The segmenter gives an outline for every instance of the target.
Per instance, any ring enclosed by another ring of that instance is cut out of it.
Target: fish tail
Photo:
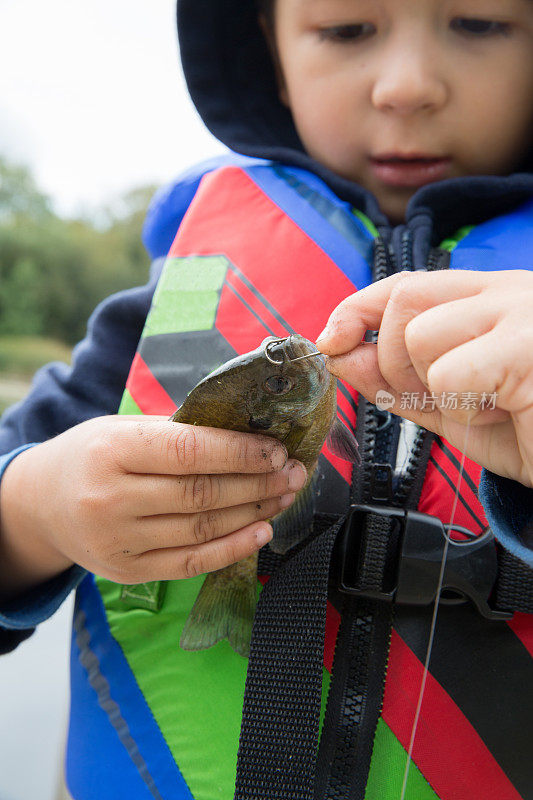
[[[187,619],[180,638],[180,647],[185,650],[200,650],[209,648],[226,637],[235,652],[245,657],[249,655],[251,635],[257,595],[257,553],[247,559],[214,572],[208,573]]]
[[[310,480],[304,488],[297,493],[296,498],[292,505],[274,517],[272,521],[274,535],[269,545],[272,552],[283,555],[310,535],[312,531],[315,508],[315,495],[319,477],[318,469],[315,469]]]

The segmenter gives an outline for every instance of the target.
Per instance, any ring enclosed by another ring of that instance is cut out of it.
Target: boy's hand
[[[110,580],[123,583],[135,583],[158,579],[181,579],[220,568],[247,557],[270,539],[273,531],[266,520],[290,504],[306,479],[305,468],[295,461],[287,461],[286,449],[271,437],[177,424],[160,417],[109,416],[87,421],[47,442],[19,454],[9,466],[2,481],[2,506],[0,546],[0,565],[7,559],[15,566],[15,585],[30,585],[58,573],[76,563]]]
[[[440,435],[462,450],[465,444],[465,426],[469,418],[472,426],[466,443],[466,455],[491,471],[533,487],[533,273],[523,270],[486,272],[454,270],[430,273],[403,272],[380,281],[348,297],[332,313],[326,329],[316,342],[319,349],[328,356],[328,369],[335,375],[351,384],[373,403],[379,390],[393,394],[394,402],[390,410]],[[379,329],[378,344],[362,343],[365,331]],[[474,398],[476,408],[468,408]]]

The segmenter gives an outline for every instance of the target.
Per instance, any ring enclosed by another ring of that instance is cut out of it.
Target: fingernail
[[[270,458],[271,464],[274,470],[278,470],[282,468],[285,464],[287,460],[287,451],[282,447],[277,446],[273,450]]]
[[[295,498],[295,494],[293,493],[289,493],[280,497],[279,502],[280,509],[281,508],[286,508],[291,505]]]
[[[256,533],[256,540],[259,547],[261,547],[268,543],[272,539],[273,533],[273,529],[269,526],[261,527]]]
[[[318,345],[318,343],[325,340],[331,336],[332,331],[328,324],[326,326],[316,339],[315,343]]]
[[[290,467],[288,482],[288,488],[291,490],[298,490],[304,486],[307,479],[307,474],[304,467],[298,462],[293,462]]]

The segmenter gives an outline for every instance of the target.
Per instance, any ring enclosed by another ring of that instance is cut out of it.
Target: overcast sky
[[[40,186],[55,198],[59,210],[66,213],[93,206],[136,185],[165,182],[194,162],[224,150],[203,127],[188,97],[179,64],[175,23],[175,0],[0,0],[0,154],[30,165]]]

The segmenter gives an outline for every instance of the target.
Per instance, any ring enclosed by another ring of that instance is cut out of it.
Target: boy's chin
[[[374,192],[377,198],[380,208],[392,224],[400,224],[405,222],[406,212],[409,201],[414,194],[416,190],[410,189],[406,189],[395,193],[387,192]]]

